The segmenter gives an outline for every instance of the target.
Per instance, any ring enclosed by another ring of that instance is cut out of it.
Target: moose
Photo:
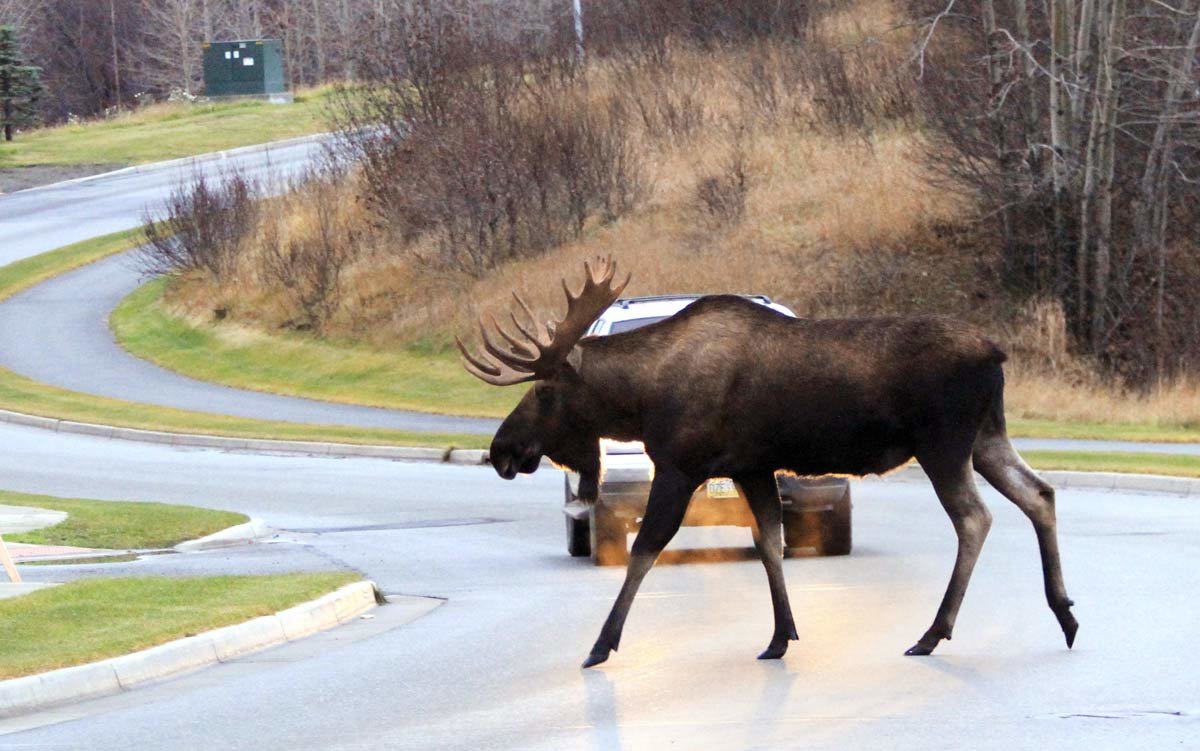
[[[798,635],[783,578],[780,500],[774,474],[780,470],[808,476],[883,474],[915,458],[927,475],[956,532],[958,547],[950,582],[930,627],[905,654],[928,655],[951,634],[967,585],[992,520],[975,484],[972,467],[1031,519],[1039,545],[1046,599],[1071,648],[1078,628],[1063,582],[1056,532],[1055,493],[1019,456],[1007,436],[1003,403],[1005,353],[970,325],[937,317],[890,317],[847,319],[793,319],[735,295],[705,296],[668,319],[628,332],[602,337],[584,337],[589,327],[621,295],[631,277],[616,285],[617,264],[610,257],[585,264],[586,282],[577,294],[562,280],[568,306],[562,321],[541,323],[516,292],[512,333],[491,317],[492,328],[505,342],[498,345],[480,319],[482,351],[471,352],[456,338],[467,371],[491,385],[535,382],[495,433],[489,453],[494,470],[505,480],[537,469],[543,456],[581,474],[581,486],[595,488],[601,467],[599,439],[641,440],[655,467],[647,508],[631,551],[624,583],[583,668],[603,663],[619,645],[624,623],[640,583],[679,528],[695,488],[712,476],[730,477],[743,488],[755,520],[754,543],[766,571],[773,606],[774,633],[759,659],[780,659]]]

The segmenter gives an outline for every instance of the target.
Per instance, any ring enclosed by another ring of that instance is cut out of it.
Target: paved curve
[[[107,325],[108,312],[142,280],[133,256],[121,255],[78,269],[22,293],[0,304],[0,365],[34,380],[72,390],[132,401],[242,417],[306,423],[411,430],[491,434],[498,424],[497,420],[448,416],[339,404],[237,389],[188,378],[130,355],[116,343]]]
[[[496,420],[454,417],[329,403],[299,398],[241,391],[180,376],[128,355],[114,342],[106,324],[108,313],[142,278],[135,262],[127,256],[112,258],[55,279],[6,301],[0,313],[0,365],[42,382],[82,392],[199,411],[270,420],[404,430],[491,434],[498,424]],[[161,200],[180,182],[198,171],[213,175],[233,166],[260,180],[277,180],[302,169],[320,154],[321,144],[313,140],[276,147],[238,150],[226,158],[213,157],[130,170],[0,196],[0,265],[94,236],[140,225],[146,206]]]
[[[321,153],[323,146],[317,139],[296,139],[291,141],[218,153],[153,165],[146,165],[76,180],[0,195],[0,265],[94,237],[140,226],[147,206],[154,207],[165,198],[176,185],[198,173],[212,176],[234,166],[248,176],[262,182],[285,178],[300,171]]]
[[[1200,701],[1196,696],[1200,603],[1179,588],[1194,577],[1200,506],[1176,497],[1071,491],[1060,493],[1060,523],[1067,580],[1082,626],[1075,650],[1068,652],[1042,598],[1035,539],[1027,521],[1009,504],[987,492],[996,520],[959,620],[955,638],[927,660],[900,655],[931,618],[954,557],[953,534],[928,485],[875,481],[856,485],[855,553],[847,558],[789,560],[784,564],[803,638],[780,664],[753,660],[770,633],[770,604],[762,568],[754,561],[659,566],[650,574],[631,616],[622,650],[599,671],[578,669],[621,581],[621,573],[567,558],[562,542],[560,479],[551,471],[505,484],[486,469],[409,464],[377,460],[260,456],[142,445],[0,425],[0,473],[7,488],[67,495],[154,499],[242,510],[289,530],[276,545],[151,559],[123,567],[132,573],[269,567],[285,547],[288,567],[353,567],[378,581],[386,591],[449,598],[443,606],[409,625],[389,627],[387,610],[326,640],[292,645],[152,687],[0,724],[0,748],[461,749],[707,748],[1034,748],[1088,749],[1186,747],[1200,732]],[[747,545],[745,530],[692,530],[679,542]],[[30,569],[31,576],[53,576],[53,569]]]

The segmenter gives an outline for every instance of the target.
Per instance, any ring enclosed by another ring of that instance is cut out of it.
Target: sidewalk
[[[65,512],[29,507],[23,507],[0,504],[0,536],[25,532],[54,525],[64,520],[68,516]],[[14,562],[24,559],[81,552],[88,554],[95,552],[89,549],[60,546],[31,545],[4,542],[6,547]],[[4,578],[0,580],[0,599],[15,597],[49,586],[56,586],[56,583],[20,583],[9,580],[7,573],[0,573]]]

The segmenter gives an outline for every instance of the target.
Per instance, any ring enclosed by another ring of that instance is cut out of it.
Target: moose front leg
[[[798,639],[792,612],[790,606],[783,572],[782,508],[776,481],[772,472],[736,478],[747,497],[750,508],[755,518],[754,541],[766,571],[771,594],[774,614],[774,633],[768,646],[757,659],[778,659],[783,657],[787,650],[789,641]]]
[[[624,624],[633,600],[642,580],[653,565],[658,556],[680,527],[691,496],[699,482],[693,480],[674,468],[656,466],[656,473],[652,483],[646,511],[640,528],[632,546],[625,581],[595,644],[581,667],[587,668],[604,662],[618,648]]]

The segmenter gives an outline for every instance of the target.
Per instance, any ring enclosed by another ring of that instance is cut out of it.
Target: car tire
[[[568,553],[573,557],[585,557],[591,555],[591,542],[590,525],[586,519],[579,520],[563,514],[566,522],[567,544]]]
[[[595,564],[601,566],[625,565],[628,561],[627,540],[627,528],[625,522],[613,514],[598,501],[593,507],[590,526],[590,546],[592,558]]]

